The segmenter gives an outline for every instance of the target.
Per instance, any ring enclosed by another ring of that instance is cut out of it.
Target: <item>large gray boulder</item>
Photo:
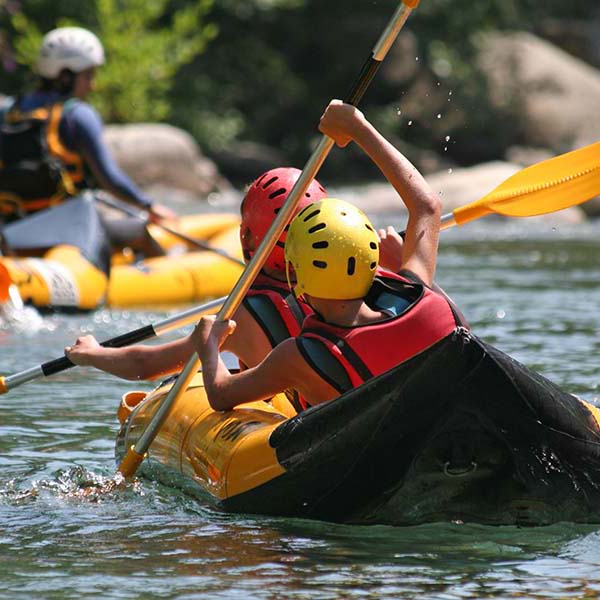
[[[170,125],[144,123],[128,125],[110,125],[105,128],[105,141],[120,167],[140,186],[146,188],[160,187],[186,191],[197,197],[206,197],[209,193],[224,191],[231,187],[220,174],[215,164],[209,159],[202,155],[194,139],[186,132]]]
[[[488,79],[491,101],[514,121],[512,128],[516,125],[522,129],[527,145],[551,148],[560,153],[582,144],[600,140],[600,120],[597,115],[600,104],[600,71],[561,50],[555,46],[529,33],[516,32],[512,33],[491,33],[482,38],[480,45],[479,66]]]

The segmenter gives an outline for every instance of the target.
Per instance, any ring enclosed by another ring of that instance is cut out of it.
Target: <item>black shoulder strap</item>
[[[292,314],[301,328],[303,323],[306,316],[299,304],[294,294],[290,292],[285,298],[286,303],[290,309]]]
[[[270,299],[264,295],[256,295],[254,296],[246,296],[243,302],[243,304],[264,332],[273,348],[286,339],[290,338],[290,333],[283,319]]]
[[[305,333],[313,333],[330,341],[338,348],[344,357],[356,371],[363,381],[366,381],[370,379],[374,376],[362,359],[346,344],[337,336],[331,332],[319,330],[311,331],[309,328]]]
[[[353,387],[350,379],[344,368],[329,351],[323,342],[313,338],[299,337],[296,340],[298,349],[305,360],[317,374],[341,394],[349,390]]]

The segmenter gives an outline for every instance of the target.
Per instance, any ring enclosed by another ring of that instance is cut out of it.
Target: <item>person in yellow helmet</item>
[[[255,367],[239,374],[230,374],[219,355],[220,347],[235,328],[235,322],[218,323],[213,317],[202,318],[192,337],[203,366],[204,381],[210,405],[217,410],[227,410],[241,403],[268,398],[288,388],[296,389],[312,406],[327,401],[406,360],[449,335],[464,324],[445,297],[433,290],[440,226],[441,202],[415,167],[375,129],[358,109],[334,99],[321,118],[320,130],[342,147],[353,141],[371,158],[398,193],[408,210],[409,215],[398,275],[379,269],[379,239],[365,214],[347,202],[326,198],[302,210],[291,223],[285,246],[287,272],[295,274],[294,292],[312,307],[315,314],[306,318],[299,336],[279,344]]]

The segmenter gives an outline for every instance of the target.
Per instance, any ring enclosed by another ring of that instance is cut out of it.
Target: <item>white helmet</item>
[[[105,61],[104,51],[100,40],[91,32],[85,29],[77,27],[61,27],[48,32],[43,38],[37,61],[37,73],[47,79],[55,79],[63,69],[68,69],[76,73],[83,71],[91,67],[103,65]]]

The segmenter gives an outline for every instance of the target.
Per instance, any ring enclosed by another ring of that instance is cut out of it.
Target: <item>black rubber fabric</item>
[[[544,524],[563,520],[600,522],[600,430],[589,409],[582,402],[500,351],[461,330],[417,356],[331,402],[310,409],[280,425],[269,440],[286,472],[257,488],[221,502],[219,506],[230,511],[304,517],[343,522],[409,524],[452,519],[493,524]]]

